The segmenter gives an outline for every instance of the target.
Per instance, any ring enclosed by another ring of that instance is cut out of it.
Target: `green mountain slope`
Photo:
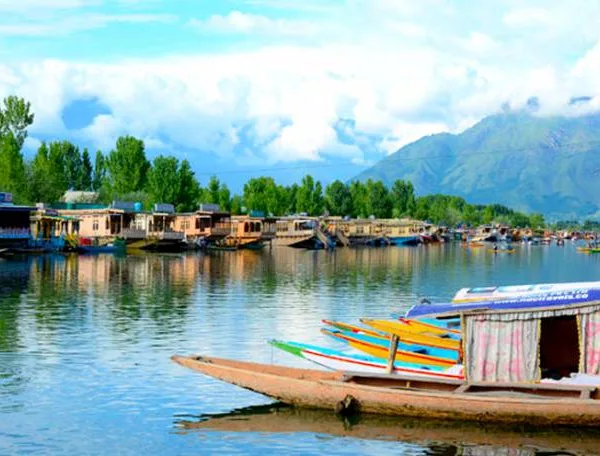
[[[419,194],[443,193],[462,196],[472,203],[501,203],[518,210],[541,212],[551,217],[582,217],[600,215],[600,114],[581,117],[538,117],[524,113],[508,113],[487,117],[471,128],[458,135],[440,134],[425,137],[398,150],[358,176],[357,180],[380,179],[389,186],[397,179],[410,179]]]

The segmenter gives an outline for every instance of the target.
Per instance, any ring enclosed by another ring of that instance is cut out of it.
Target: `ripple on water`
[[[333,347],[340,346],[318,332],[323,318],[354,321],[363,316],[387,317],[390,313],[404,310],[424,295],[433,301],[449,299],[459,287],[491,284],[593,280],[600,275],[600,256],[578,255],[573,248],[527,248],[514,255],[501,258],[452,246],[434,246],[425,248],[341,249],[336,252],[310,252],[283,248],[270,251],[204,254],[112,256],[48,256],[0,261],[0,453],[117,454],[213,454],[327,454],[536,454],[536,441],[520,432],[502,440],[496,431],[482,435],[462,432],[462,438],[442,424],[419,430],[416,423],[387,425],[378,422],[342,423],[330,415],[299,417],[281,412],[261,429],[262,417],[244,417],[245,432],[209,428],[185,429],[180,422],[207,422],[206,415],[223,414],[241,408],[272,403],[263,396],[212,380],[181,368],[169,360],[173,353],[204,353],[247,360],[307,366],[306,362],[276,351],[265,343],[270,338],[291,339]],[[543,441],[549,449],[578,448],[596,437],[561,436]]]

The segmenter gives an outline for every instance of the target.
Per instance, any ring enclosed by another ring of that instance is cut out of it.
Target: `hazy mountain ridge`
[[[457,136],[445,133],[429,136],[407,145],[357,176],[358,180],[380,179],[390,186],[396,178],[412,180],[418,194],[444,193],[462,196],[472,203],[501,203],[519,210],[540,212],[555,218],[600,216],[600,114],[577,117],[539,117],[522,112],[491,115]]]

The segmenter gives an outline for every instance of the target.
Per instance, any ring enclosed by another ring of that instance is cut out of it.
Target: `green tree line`
[[[112,150],[107,152],[97,151],[93,154],[67,141],[55,141],[41,144],[32,160],[25,160],[22,151],[28,128],[35,120],[30,104],[15,96],[6,98],[0,108],[0,190],[12,192],[17,203],[57,202],[68,189],[98,192],[100,201],[106,203],[115,200],[142,201],[148,210],[155,203],[172,203],[178,212],[195,211],[201,203],[219,204],[223,210],[238,214],[249,211],[259,211],[277,216],[292,214],[324,215],[387,218],[411,217],[449,226],[455,226],[462,223],[472,226],[495,222],[538,228],[545,225],[543,216],[539,214],[528,215],[497,204],[487,205],[471,205],[458,196],[438,195],[417,196],[411,182],[397,179],[389,189],[380,181],[353,182],[346,183],[336,180],[325,187],[308,174],[299,183],[286,186],[277,183],[272,177],[251,178],[244,184],[242,195],[232,195],[227,185],[212,177],[204,188],[200,185],[188,161],[171,156],[159,155],[151,161],[147,158],[144,142],[131,136],[120,137]]]

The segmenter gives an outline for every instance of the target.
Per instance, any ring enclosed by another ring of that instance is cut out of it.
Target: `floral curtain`
[[[539,361],[539,355],[540,319],[523,319],[522,313],[514,318],[504,313],[501,319],[486,315],[472,316],[465,317],[466,336],[464,342],[466,375],[469,382],[534,382],[540,380]]]
[[[579,370],[583,373],[594,375],[600,375],[600,312],[579,315],[581,360]]]

